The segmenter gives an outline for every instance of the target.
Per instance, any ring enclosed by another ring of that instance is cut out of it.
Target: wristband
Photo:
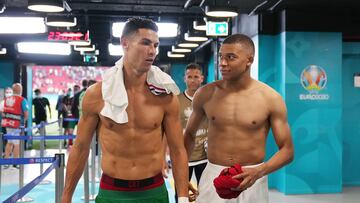
[[[189,203],[188,197],[178,197],[178,203]]]

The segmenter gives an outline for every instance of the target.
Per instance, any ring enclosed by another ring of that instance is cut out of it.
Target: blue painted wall
[[[215,70],[214,59],[215,58],[211,57],[208,64],[207,69],[206,83],[209,83],[215,81]]]
[[[285,55],[285,33],[282,33],[278,35],[262,35],[258,36],[258,41],[259,47],[257,48],[259,56],[258,69],[258,76],[259,80],[267,84],[273,88],[282,95],[283,98],[285,98],[285,94],[284,90],[285,84],[285,77],[283,73],[285,69],[284,61]],[[284,168],[269,175],[269,188],[275,188],[280,191],[285,191],[285,168]],[[271,130],[268,137],[266,149],[267,149],[267,155],[266,159],[269,159],[273,154],[277,152],[277,146],[272,135]]]
[[[170,71],[170,74],[172,78],[176,83],[180,89],[181,93],[182,92],[186,89],[186,85],[184,81],[184,79],[185,69],[187,64],[184,64],[179,63],[175,64],[172,64]]]
[[[0,88],[2,88],[11,87],[14,81],[14,72],[15,68],[13,63],[9,62],[0,62]]]
[[[289,122],[291,126],[295,147],[295,159],[294,163],[287,167],[286,188],[285,193],[290,194],[319,193],[342,192],[342,130],[341,114],[342,96],[342,79],[341,75],[342,59],[342,37],[341,33],[288,32],[286,35],[286,102],[288,107],[289,117]],[[320,90],[318,94],[325,94],[329,95],[329,100],[299,100],[299,94],[309,94],[300,83],[300,76],[305,67],[310,65],[316,65],[322,67],[327,75],[327,83],[324,89]]]
[[[360,73],[360,43],[349,42],[343,44],[342,85],[343,108],[342,109],[343,141],[343,169],[342,173],[343,177],[343,185],[360,185],[360,87],[354,88],[354,73]]]
[[[342,38],[341,33],[285,32],[275,36],[259,35],[259,80],[264,82],[270,85],[282,95],[287,105],[288,111],[288,118],[295,146],[295,158],[292,163],[274,174],[270,175],[269,185],[286,194],[324,193],[341,192],[342,188],[342,123],[341,119],[342,107]],[[299,100],[299,94],[310,94],[302,86],[300,82],[300,76],[303,69],[310,65],[316,65],[322,67],[327,74],[327,83],[325,88],[320,90],[319,94],[329,94],[330,100]],[[277,148],[270,134],[267,146],[267,157],[271,157]]]

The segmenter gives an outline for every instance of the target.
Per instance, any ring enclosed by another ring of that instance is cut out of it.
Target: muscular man
[[[175,183],[181,202],[188,202],[188,183],[187,156],[183,141],[179,116],[179,103],[176,96],[158,87],[149,84],[160,70],[152,64],[156,56],[156,50],[159,45],[159,41],[156,24],[150,20],[138,18],[131,18],[125,25],[121,39],[121,44],[124,50],[124,55],[109,72],[104,73],[104,80],[95,84],[88,88],[82,102],[82,115],[79,122],[77,138],[69,157],[66,174],[66,181],[62,199],[63,203],[71,202],[71,197],[84,168],[89,152],[89,146],[96,129],[102,149],[102,170],[103,170],[97,202],[168,202],[168,195],[161,172],[164,160],[162,143],[164,131],[170,148],[170,155],[173,161]]]
[[[185,144],[189,155],[192,151],[197,130],[204,117],[209,120],[208,137],[208,158],[209,162],[203,173],[199,186],[199,196],[196,203],[220,203],[224,202],[259,203],[268,202],[268,188],[266,175],[282,167],[292,161],[294,150],[287,118],[287,112],[285,104],[281,96],[271,88],[263,83],[250,78],[250,68],[254,58],[254,44],[250,38],[241,34],[235,34],[225,39],[219,51],[220,70],[222,75],[222,80],[216,81],[200,88],[195,95],[193,102],[193,112],[190,118],[185,131]],[[237,199],[228,200],[220,198],[216,192],[213,183],[214,178],[225,168],[240,163],[244,172],[233,177],[242,181],[238,187],[231,189],[242,191]],[[268,133],[271,127],[279,151],[265,163],[265,146]]]
[[[15,83],[12,87],[13,91],[13,95],[5,98],[3,113],[3,116],[1,122],[2,127],[5,127],[8,135],[20,135],[19,130],[20,126],[24,126],[28,117],[28,103],[26,99],[22,95],[22,85],[19,83]],[[8,140],[5,150],[5,158],[9,158],[12,152],[14,158],[18,158],[20,150],[19,146],[20,142],[19,140]],[[18,165],[12,165],[17,168],[18,168]],[[4,167],[8,169],[8,166]]]

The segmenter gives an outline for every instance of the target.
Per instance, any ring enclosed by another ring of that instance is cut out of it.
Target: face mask
[[[13,93],[9,91],[8,91],[6,92],[5,93],[5,97],[9,97],[12,96]]]

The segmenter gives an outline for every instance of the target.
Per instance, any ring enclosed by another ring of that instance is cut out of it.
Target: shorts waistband
[[[225,166],[219,165],[209,162],[208,161],[207,167],[208,169],[213,170],[217,172],[223,170],[225,168],[231,167],[229,166]],[[263,164],[263,161],[262,163],[251,165],[242,166],[242,168],[253,168],[259,166]]]
[[[162,174],[163,173],[159,173],[159,174],[153,177],[148,178],[139,180],[126,180],[114,178],[109,176],[103,173],[101,179],[100,184],[100,188],[108,190],[127,191],[141,191],[150,189],[161,186],[164,182],[164,180]]]

